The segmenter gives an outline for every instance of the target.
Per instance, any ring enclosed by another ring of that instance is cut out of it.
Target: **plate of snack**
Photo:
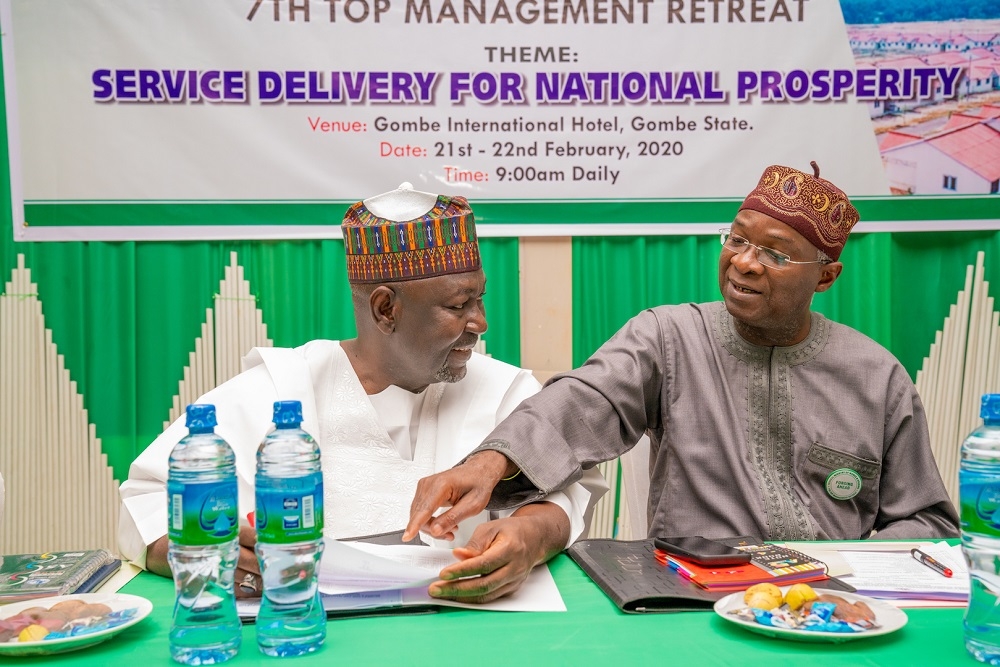
[[[0,656],[22,656],[51,654],[81,649],[104,641],[142,620],[152,611],[152,604],[143,597],[124,594],[98,594],[67,595],[36,599],[0,606]]]
[[[802,583],[781,587],[767,583],[753,585],[745,591],[731,594],[717,601],[713,608],[720,617],[754,632],[768,636],[806,642],[841,642],[889,634],[903,627],[909,619],[903,611],[885,602],[857,594],[811,587]]]

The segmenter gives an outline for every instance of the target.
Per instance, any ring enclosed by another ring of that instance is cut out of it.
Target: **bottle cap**
[[[186,425],[189,430],[197,432],[211,432],[217,426],[216,413],[216,407],[212,404],[189,404],[186,409]]]
[[[298,427],[302,421],[302,411],[301,402],[296,400],[289,400],[287,401],[276,401],[274,404],[273,421],[278,428],[287,428]]]
[[[985,394],[982,396],[980,417],[985,420],[992,421],[1000,421],[1000,394]]]

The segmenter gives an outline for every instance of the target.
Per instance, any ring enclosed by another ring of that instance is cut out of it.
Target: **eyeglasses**
[[[720,242],[727,249],[737,254],[742,254],[749,246],[757,249],[756,258],[758,262],[767,267],[779,269],[785,268],[790,264],[802,264],[829,263],[824,259],[809,261],[800,261],[792,260],[789,255],[770,248],[751,243],[744,237],[731,233],[729,229],[720,229]]]

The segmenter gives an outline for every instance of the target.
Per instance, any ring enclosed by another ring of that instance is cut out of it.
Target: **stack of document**
[[[342,542],[326,538],[319,576],[319,588],[328,616],[349,615],[353,612],[377,610],[382,613],[404,612],[408,608],[445,606],[497,611],[565,611],[566,607],[546,565],[537,566],[515,593],[485,604],[471,604],[433,598],[427,594],[427,585],[438,580],[441,569],[457,561],[451,550],[424,546],[371,544],[360,542]],[[242,599],[237,601],[238,612],[245,621],[255,617],[259,606],[259,600]]]
[[[916,560],[910,553],[910,544],[903,551],[851,551],[851,545],[842,545],[839,550],[840,555],[846,561],[853,573],[839,578],[853,586],[862,594],[891,601],[900,601],[902,606],[964,606],[967,602],[970,584],[968,571],[960,546],[940,543],[920,545],[919,549],[953,571],[953,575],[948,577]],[[893,549],[893,542],[881,543],[887,549]]]

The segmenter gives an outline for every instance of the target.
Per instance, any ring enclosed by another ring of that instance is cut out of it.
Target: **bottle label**
[[[225,543],[236,538],[238,533],[237,481],[233,478],[228,480],[215,480],[207,482],[186,483],[171,479],[167,484],[168,502],[168,537],[173,543],[190,546],[199,546]]]
[[[317,472],[297,478],[278,478],[256,475],[256,504],[255,519],[258,541],[274,544],[292,543],[322,538],[324,521],[323,506],[323,485],[322,472]]]
[[[1000,536],[1000,486],[993,477],[979,476],[962,471],[960,475],[960,497],[962,530],[967,532],[993,536]]]

